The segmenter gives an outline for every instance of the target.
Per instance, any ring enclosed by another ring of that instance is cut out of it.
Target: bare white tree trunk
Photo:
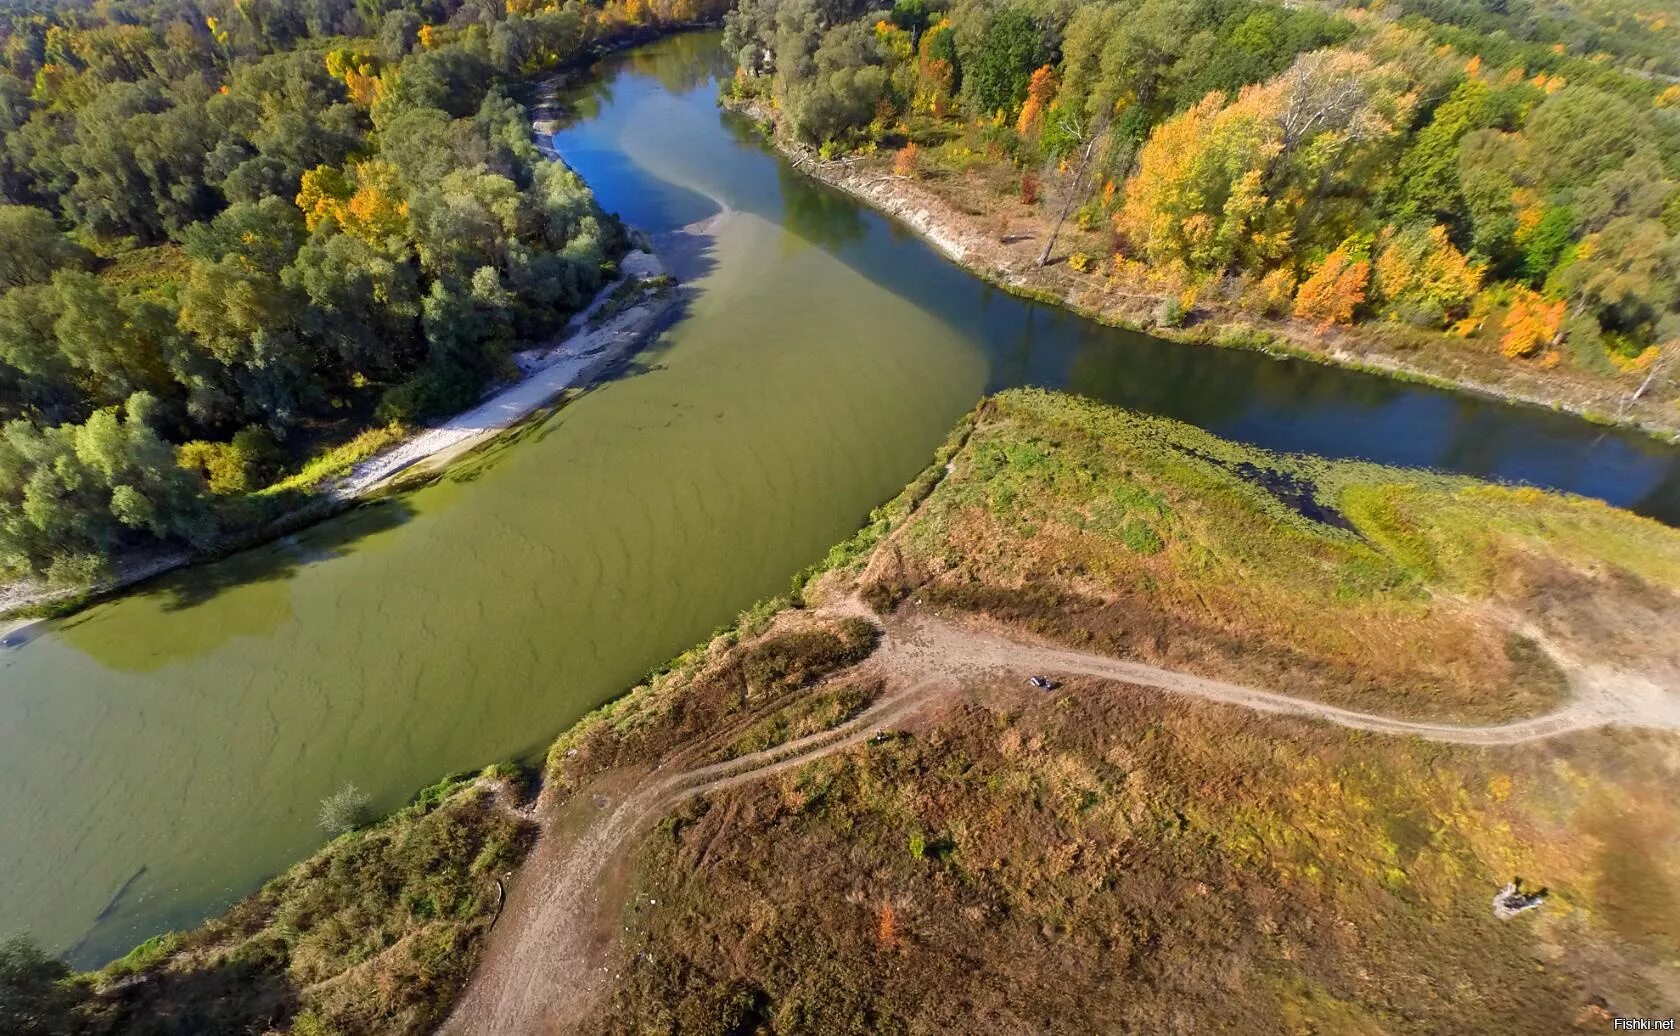
[[[1067,218],[1076,207],[1084,202],[1090,193],[1088,178],[1108,124],[1106,117],[1092,125],[1087,132],[1074,134],[1080,142],[1078,149],[1078,160],[1072,171],[1071,179],[1063,183],[1060,192],[1062,203],[1044,247],[1037,260],[1036,266],[1043,267],[1048,263],[1060,232]]]
[[[1676,357],[1680,357],[1680,341],[1666,343],[1659,347],[1661,351],[1638,388],[1624,399],[1618,410],[1618,417],[1623,415],[1644,396],[1673,363]]]

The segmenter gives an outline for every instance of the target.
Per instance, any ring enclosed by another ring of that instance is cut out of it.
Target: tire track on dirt
[[[517,892],[527,893],[519,910],[510,907],[490,941],[484,959],[442,1032],[517,1036],[558,1030],[586,1016],[604,981],[608,952],[600,935],[606,912],[623,906],[600,892],[604,872],[646,827],[685,800],[772,776],[854,747],[906,721],[939,699],[959,696],[966,681],[1004,674],[1078,675],[1197,698],[1269,714],[1313,719],[1361,731],[1480,746],[1514,745],[1606,725],[1627,725],[1680,731],[1680,695],[1641,676],[1591,667],[1553,651],[1569,677],[1575,698],[1553,713],[1506,723],[1476,726],[1411,721],[1345,709],[1281,693],[1073,649],[1023,642],[930,615],[911,615],[884,623],[851,598],[824,613],[866,617],[882,631],[878,648],[863,666],[885,676],[887,691],[864,711],[836,727],[737,758],[666,775],[657,767],[631,794],[569,842],[547,833],[524,868]]]

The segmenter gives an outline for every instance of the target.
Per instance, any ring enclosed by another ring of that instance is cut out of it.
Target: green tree
[[[18,1036],[58,1036],[74,1032],[77,1028],[72,1012],[79,998],[67,981],[71,973],[64,963],[47,955],[34,943],[23,935],[14,935],[0,941],[0,1030]]]
[[[165,543],[204,545],[215,532],[215,522],[204,501],[202,480],[177,466],[172,450],[149,425],[157,406],[150,397],[138,393],[122,407],[97,410],[83,425],[59,425],[41,429],[26,421],[12,421],[0,428],[0,562],[13,569],[34,571],[60,583],[81,583],[103,570],[107,559],[124,544]]]
[[[959,37],[958,44],[963,74],[963,91],[976,111],[989,115],[999,111],[1012,115],[1024,100],[1031,73],[1046,61],[1049,51],[1043,30],[1035,17],[1025,9],[1010,6],[994,14],[975,35]]]
[[[55,270],[64,267],[87,268],[92,258],[89,252],[72,242],[62,234],[49,213],[41,209],[22,205],[0,204],[0,240],[6,243],[0,250],[0,286],[15,286],[44,283],[50,280]]]

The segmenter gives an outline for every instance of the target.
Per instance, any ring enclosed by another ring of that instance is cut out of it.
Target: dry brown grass
[[[599,1031],[750,1032],[1412,1031],[1603,1031],[1594,1004],[1625,1014],[1661,1011],[1665,985],[1680,980],[1680,833],[1674,808],[1654,802],[1680,775],[1680,750],[1658,735],[1603,733],[1494,753],[1364,735],[1199,703],[1163,702],[1142,691],[1075,685],[1051,699],[994,694],[909,735],[694,804],[645,842],[621,974]],[[1546,907],[1511,922],[1496,922],[1488,905],[1495,888],[1517,874],[1552,891]],[[882,942],[882,917],[890,910],[893,939]]]
[[[551,794],[564,795],[602,771],[643,766],[681,756],[703,758],[734,754],[744,739],[787,740],[786,731],[812,732],[826,711],[796,695],[828,674],[860,662],[874,650],[878,631],[864,620],[823,618],[808,612],[790,610],[781,614],[762,632],[738,629],[716,638],[707,648],[586,718],[554,744],[547,759]],[[855,686],[857,702],[841,702],[845,695],[835,691],[834,712],[847,712],[879,691],[869,684]]]

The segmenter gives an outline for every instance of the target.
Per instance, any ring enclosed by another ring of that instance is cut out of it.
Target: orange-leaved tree
[[[1356,251],[1345,242],[1321,261],[1313,274],[1301,285],[1296,297],[1294,309],[1295,316],[1318,321],[1324,325],[1351,323],[1356,310],[1365,299],[1371,272],[1370,262],[1358,257]]]
[[[1058,88],[1057,78],[1049,64],[1038,68],[1031,75],[1026,98],[1018,118],[1016,129],[1021,136],[1028,136],[1037,132],[1043,120],[1044,114]]]
[[[915,142],[911,141],[907,143],[895,153],[893,165],[894,174],[901,177],[913,177],[918,173],[920,150]]]

